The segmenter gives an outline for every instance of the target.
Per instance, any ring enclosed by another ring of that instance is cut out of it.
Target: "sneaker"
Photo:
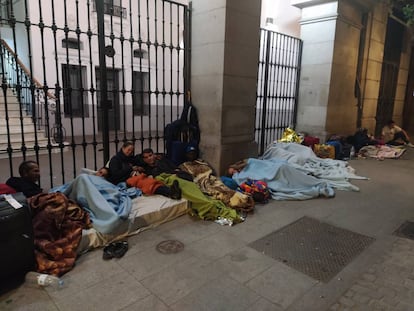
[[[127,241],[121,241],[119,242],[113,242],[106,246],[103,250],[103,259],[105,260],[109,260],[113,258],[120,258],[124,256],[128,249],[128,245]]]
[[[414,148],[414,144],[413,144],[409,142],[406,144],[406,146]]]
[[[170,188],[170,198],[174,199],[175,200],[180,200],[182,195],[182,192],[179,186],[179,184],[177,180],[174,180],[172,186]]]

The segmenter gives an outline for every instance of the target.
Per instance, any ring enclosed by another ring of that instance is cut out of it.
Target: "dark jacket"
[[[132,170],[132,166],[135,165],[135,156],[127,156],[120,150],[116,155],[112,157],[109,163],[109,174],[108,181],[116,185],[117,184],[126,181],[130,177]]]
[[[154,166],[150,166],[147,164],[143,165],[144,170],[146,175],[151,175],[155,177],[163,173],[174,174],[178,177],[189,181],[193,181],[193,180],[192,176],[188,173],[179,169],[173,162],[168,159],[164,157],[160,158],[162,159],[156,160],[156,161]]]
[[[6,184],[14,189],[18,192],[23,192],[23,193],[27,198],[38,194],[43,192],[43,189],[37,184],[31,181],[21,177],[10,177],[6,182]]]

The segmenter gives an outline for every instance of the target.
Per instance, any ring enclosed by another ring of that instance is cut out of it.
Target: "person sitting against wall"
[[[361,128],[357,130],[352,139],[353,139],[353,143],[355,150],[355,152],[359,152],[360,149],[365,146],[372,145],[378,145],[379,143],[374,137],[368,134],[368,129],[364,128]]]
[[[22,162],[19,166],[19,171],[20,177],[10,177],[6,182],[7,185],[12,188],[18,192],[22,192],[28,198],[43,192],[43,190],[38,184],[40,177],[40,171],[38,163],[31,160]]]
[[[144,169],[141,165],[140,158],[134,155],[134,147],[132,142],[126,141],[122,146],[119,152],[110,159],[109,166],[108,175],[104,176],[111,182],[116,185],[125,181],[129,187],[134,187],[138,188],[146,195],[158,194],[175,199],[181,199],[181,191],[177,183],[169,187],[167,186],[160,181],[158,181],[144,173]]]
[[[120,150],[110,159],[109,164],[109,175],[106,179],[115,185],[121,182],[125,182],[127,179],[135,174],[144,171],[141,167],[137,165],[136,160],[134,153],[134,144],[130,141],[125,141]]]
[[[381,138],[384,140],[385,144],[392,145],[403,145],[411,147],[414,147],[414,145],[410,143],[410,139],[406,131],[401,128],[402,127],[397,126],[393,120],[391,120],[382,128]]]

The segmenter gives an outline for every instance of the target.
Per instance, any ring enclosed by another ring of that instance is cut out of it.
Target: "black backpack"
[[[197,157],[198,155],[200,136],[200,132],[197,113],[195,107],[191,103],[187,103],[184,107],[183,111],[179,119],[174,121],[166,126],[164,130],[165,143],[166,157],[175,164],[178,165],[185,161],[185,154],[189,147],[197,152]]]

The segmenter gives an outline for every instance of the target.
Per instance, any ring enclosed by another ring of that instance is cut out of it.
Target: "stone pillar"
[[[198,112],[201,132],[201,157],[210,163],[219,175],[224,172],[226,166],[245,157],[257,156],[258,150],[254,137],[256,91],[260,34],[260,17],[261,1],[241,0],[218,0],[214,1],[200,0],[192,0],[192,52],[191,66],[192,70],[191,83],[192,100]]]
[[[358,99],[355,92],[362,16],[363,11],[368,9],[367,4],[372,5],[371,1],[345,0],[333,1],[299,0],[292,3],[302,9],[301,30],[301,38],[303,42],[302,69],[300,82],[297,129],[317,136],[324,140],[332,134],[352,135],[355,131],[357,126],[358,106]]]

